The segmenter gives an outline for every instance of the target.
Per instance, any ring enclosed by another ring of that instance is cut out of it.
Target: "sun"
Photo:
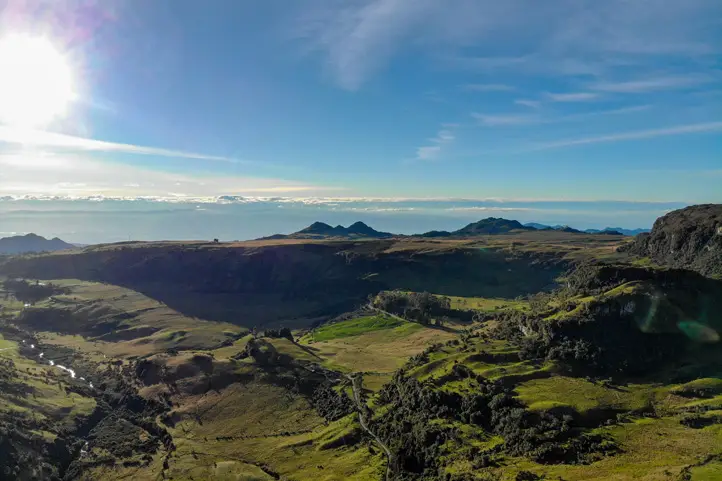
[[[0,122],[17,127],[34,128],[41,127],[65,115],[74,96],[71,69],[66,59],[46,38],[18,35],[0,38]]]

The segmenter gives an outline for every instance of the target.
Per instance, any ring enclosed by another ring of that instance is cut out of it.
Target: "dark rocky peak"
[[[372,228],[366,224],[362,222],[358,221],[351,225],[346,229],[349,234],[362,235],[362,236],[375,237],[390,235],[389,233],[380,232]]]
[[[648,257],[655,263],[672,267],[692,269],[709,276],[722,277],[722,204],[706,204],[687,207],[671,212],[657,219],[651,232],[639,234],[631,245],[625,246],[625,250],[642,257]]]

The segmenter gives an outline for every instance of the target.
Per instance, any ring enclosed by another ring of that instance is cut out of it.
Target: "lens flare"
[[[695,321],[686,321],[678,323],[679,329],[692,340],[702,343],[715,343],[720,341],[720,335],[716,330],[708,326]]]

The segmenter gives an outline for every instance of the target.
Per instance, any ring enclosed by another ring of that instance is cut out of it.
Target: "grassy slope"
[[[267,383],[253,381],[198,395],[180,395],[173,400],[182,419],[171,431],[178,449],[170,459],[166,475],[175,479],[272,479],[260,466],[292,479],[334,480],[339,479],[380,479],[384,459],[377,453],[370,452],[365,442],[344,441],[360,429],[354,415],[326,425],[304,398]],[[550,364],[537,366],[513,359],[514,349],[501,341],[476,341],[472,349],[464,352],[450,345],[432,355],[429,363],[414,370],[413,375],[435,383],[441,389],[461,391],[468,387],[462,382],[445,380],[455,361],[469,366],[474,372],[513,386],[522,402],[541,410],[568,405],[583,416],[598,409],[637,410],[650,407],[662,416],[655,419],[634,416],[627,422],[601,429],[619,442],[624,452],[586,466],[543,466],[524,459],[506,458],[496,471],[505,479],[512,479],[522,469],[568,480],[647,479],[674,479],[683,468],[700,461],[704,454],[722,451],[722,432],[718,425],[696,430],[678,424],[684,410],[697,405],[722,406],[722,392],[709,399],[690,399],[674,394],[681,386],[643,383],[613,388],[560,373]],[[266,339],[276,350],[299,360],[318,363],[348,372],[365,371],[364,386],[375,391],[410,357],[430,345],[456,338],[456,332],[429,328],[391,318],[364,318],[322,327],[296,344],[284,339]],[[143,342],[125,341],[105,342],[48,333],[46,338],[78,349],[87,354],[109,352],[119,356],[140,355],[171,347],[208,347],[207,335],[225,331],[224,325],[212,323],[198,325],[199,320],[166,319],[168,332],[187,331],[188,344],[177,343],[179,336],[162,339],[148,335]],[[151,317],[121,295],[116,295],[84,282],[72,289],[89,289],[83,302],[104,303],[110,298],[118,310],[139,312],[141,326],[162,324],[165,316]],[[157,479],[163,470],[160,456],[147,467],[95,471],[86,479]],[[524,303],[498,299],[452,298],[452,302],[493,312],[504,306],[525,310]],[[489,450],[502,441],[467,428],[462,441]],[[216,359],[227,360],[244,349],[249,336],[212,351]],[[722,466],[713,463],[691,469],[693,480],[719,479]],[[454,459],[450,452],[449,472],[473,472],[471,467]],[[521,239],[515,249],[555,249],[559,245],[536,246]],[[563,244],[571,256],[577,255],[577,244]],[[717,390],[718,379],[697,382]],[[257,372],[252,363],[241,363],[240,370]],[[595,248],[607,253],[609,245]],[[591,299],[575,299],[580,305]],[[169,309],[159,304],[156,309]]]
[[[315,342],[326,341],[334,339],[350,337],[356,336],[363,333],[395,328],[405,324],[403,320],[390,316],[378,315],[376,316],[368,316],[331,324],[327,324],[313,330],[311,334],[311,340]]]
[[[502,341],[489,341],[475,340],[470,346],[462,347],[445,346],[441,351],[432,354],[428,363],[412,370],[410,374],[421,380],[431,382],[440,389],[461,392],[468,391],[468,383],[446,378],[456,361],[487,377],[496,379],[513,388],[519,398],[527,405],[538,411],[563,407],[571,408],[579,414],[581,420],[600,411],[629,413],[629,420],[613,426],[598,428],[595,432],[605,433],[613,437],[621,446],[623,452],[588,465],[541,465],[522,458],[501,458],[501,467],[486,470],[498,474],[505,480],[512,480],[518,471],[527,470],[556,480],[559,476],[566,480],[676,480],[682,469],[699,461],[709,454],[722,453],[722,424],[694,430],[678,423],[687,410],[700,402],[674,394],[682,386],[671,384],[663,385],[643,382],[622,386],[608,386],[559,372],[552,366],[534,366],[524,363],[514,362],[507,356],[514,351]],[[722,479],[722,466],[715,464],[698,469],[700,479],[719,479],[714,477],[702,478],[712,473]],[[447,468],[451,473],[478,472],[465,463],[452,463]],[[722,397],[704,400],[707,403],[722,406]],[[708,380],[696,384],[717,387],[717,380]],[[656,418],[642,417],[641,411],[656,413]],[[483,353],[487,360],[483,362],[473,358],[478,353]],[[699,479],[694,469],[692,480]],[[474,432],[477,428],[468,427],[469,432]]]
[[[73,280],[53,280],[52,282],[71,290],[68,294],[56,296],[27,309],[48,310],[51,318],[54,312],[71,314],[77,321],[74,326],[56,326],[56,330],[74,331],[87,336],[83,337],[70,332],[64,335],[50,329],[40,334],[45,342],[52,343],[114,357],[142,356],[173,348],[179,350],[211,348],[243,332],[240,327],[229,324],[210,322],[184,316],[163,304],[135,291],[118,286]],[[87,334],[92,327],[120,318],[124,320],[117,326],[110,324],[107,332]]]
[[[303,397],[263,381],[252,380],[200,395],[180,394],[174,396],[175,410],[182,420],[171,430],[177,449],[170,458],[166,475],[175,479],[272,479],[261,468],[297,479],[377,479],[382,471],[383,460],[378,451],[367,449],[365,442],[358,444],[360,428],[353,416],[330,424],[325,423]],[[451,338],[455,334],[388,317],[377,316],[324,327],[318,330],[325,341],[293,343],[286,339],[264,339],[278,351],[299,360],[331,365],[338,361],[348,370],[379,368],[382,374],[367,376],[366,387],[378,390],[390,373],[411,355],[423,350],[428,344]],[[115,313],[139,313],[138,317],[131,319],[135,326],[158,326],[171,330],[180,321],[187,338],[193,336],[193,329],[204,335],[203,329],[219,332],[227,325],[195,321],[186,325],[183,317],[165,323],[167,308],[136,293],[114,286],[72,281],[61,281],[73,291],[60,301],[41,303],[40,308],[75,309],[79,306],[108,306]],[[169,346],[152,341],[155,335],[129,341],[101,341],[81,336],[43,332],[42,341],[73,348],[82,356],[100,363],[108,362],[103,356],[151,355]],[[85,479],[156,479],[163,470],[162,451],[146,466],[97,467],[85,473]],[[245,336],[228,345],[211,351],[217,362],[225,362],[243,350],[251,336]],[[169,359],[168,369],[177,369],[201,349],[191,349]],[[239,369],[247,374],[259,375],[257,368],[248,360],[239,364]],[[140,391],[150,396],[157,395],[156,386],[150,386]],[[182,350],[185,345],[169,344]],[[3,347],[13,345],[2,340]],[[183,389],[183,379],[178,385]]]

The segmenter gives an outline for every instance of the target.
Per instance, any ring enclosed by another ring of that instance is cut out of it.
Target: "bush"
[[[284,338],[289,340],[293,342],[294,340],[292,332],[289,328],[282,327],[278,329],[268,329],[264,331],[264,336],[271,338]]]
[[[349,398],[345,392],[338,393],[328,384],[321,384],[314,392],[312,398],[312,403],[321,416],[325,419],[330,422],[337,420],[353,412],[355,408],[353,401]]]

